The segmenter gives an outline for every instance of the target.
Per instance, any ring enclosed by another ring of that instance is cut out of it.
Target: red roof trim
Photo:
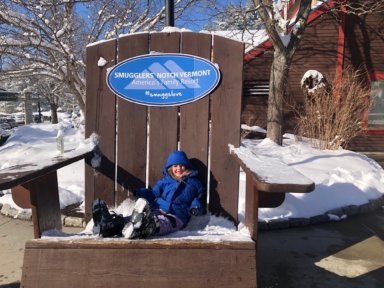
[[[245,54],[243,60],[244,64],[245,64],[262,54],[267,50],[273,47],[272,43],[270,40],[266,40],[255,48]],[[329,1],[329,2],[322,5],[317,9],[310,14],[307,20],[308,24],[312,22],[330,9],[328,8],[335,6],[335,1]]]
[[[364,134],[367,135],[384,135],[384,129],[373,129],[365,128],[368,129],[364,131]]]
[[[370,81],[380,80],[384,80],[384,72],[373,72],[375,73],[370,73],[368,76],[368,77]]]
[[[244,56],[244,63],[248,63],[249,62],[253,59],[262,54],[273,46],[271,41],[268,40],[264,42],[257,47],[250,51],[246,54]]]
[[[344,4],[342,4],[341,11],[339,12],[339,16],[341,20],[338,30],[338,41],[337,56],[336,77],[336,83],[339,84],[341,80],[342,76],[343,69],[344,63],[345,43],[345,14],[346,8]],[[339,104],[340,99],[340,95],[337,95],[337,103]]]

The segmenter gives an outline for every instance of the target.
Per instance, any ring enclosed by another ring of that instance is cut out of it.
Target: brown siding
[[[300,86],[300,82],[305,72],[312,69],[317,70],[325,76],[333,77],[336,71],[337,57],[338,31],[338,26],[332,15],[324,14],[310,24],[307,28],[305,35],[295,56],[289,74],[288,93],[288,102],[297,101],[302,101],[303,95]],[[250,95],[244,91],[244,98],[242,118],[243,123],[250,125],[257,125],[265,128],[267,120],[267,96],[254,96]],[[253,80],[264,81],[268,81],[273,57],[273,51],[266,52],[245,65],[245,82],[244,87],[247,88],[247,83]],[[288,115],[286,130],[291,131],[294,125]]]
[[[303,40],[302,40],[296,53],[289,74],[289,90],[290,100],[297,101],[302,101],[304,96],[301,89],[300,84],[303,75],[309,70],[316,70],[320,72],[329,79],[333,78],[336,72],[337,58],[338,32],[338,24],[332,16],[327,14],[324,14],[309,25],[306,30]]]
[[[350,142],[347,148],[350,150],[360,152],[375,160],[377,162],[384,168],[384,135],[363,135],[357,137]]]
[[[383,16],[384,12],[377,14],[369,14],[362,16],[350,16],[346,19],[345,38],[345,66],[351,65],[356,68],[363,68],[369,73],[384,73],[384,18]],[[365,153],[374,153],[371,156],[383,165],[383,156],[378,155],[378,153],[384,153],[384,135],[368,135],[370,134],[357,137],[348,145],[348,149]]]
[[[384,135],[360,135],[362,136],[355,137],[350,143],[348,147],[353,150],[363,152],[383,152],[384,154]]]
[[[345,65],[351,65],[354,67],[364,67],[369,73],[378,72],[384,72],[384,51],[383,47],[384,41],[384,11],[380,14],[368,14],[360,17],[352,15],[346,18],[345,37]]]
[[[339,32],[338,22],[329,14],[325,13],[308,25],[304,37],[294,58],[289,75],[288,92],[287,100],[292,103],[299,102],[304,98],[300,86],[300,82],[303,75],[307,70],[313,69],[320,72],[329,79],[334,79],[337,67]],[[351,65],[364,68],[370,73],[384,73],[384,11],[379,14],[369,14],[359,17],[351,15],[346,16],[345,23],[345,36],[344,67]],[[265,128],[267,121],[267,106],[268,100],[266,95],[260,96],[251,95],[249,87],[253,82],[268,81],[274,53],[270,50],[258,56],[251,61],[245,64],[244,85],[244,97],[242,115],[242,123],[259,126]],[[356,151],[379,153],[384,153],[384,135],[365,135],[356,138],[348,145],[348,149]],[[284,132],[292,132],[294,125],[293,116],[286,112]]]
[[[252,96],[248,88],[252,86],[252,81],[265,82],[269,81],[270,68],[272,63],[273,57],[273,51],[268,51],[261,56],[262,57],[257,57],[249,63],[244,66],[244,95],[241,122],[252,126],[255,125],[266,128],[267,118],[267,108],[268,95],[258,96]]]
[[[304,36],[295,54],[289,73],[288,94],[286,101],[291,105],[302,102],[304,98],[304,95],[301,88],[301,79],[308,70],[316,70],[323,74],[327,79],[333,79],[336,71],[337,65],[338,31],[338,24],[335,20],[334,17],[328,14],[324,14],[308,25]],[[295,128],[295,122],[292,113],[289,112],[289,105],[286,106],[284,129],[285,132],[293,132]]]

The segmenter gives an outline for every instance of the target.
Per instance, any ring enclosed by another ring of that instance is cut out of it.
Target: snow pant
[[[166,235],[177,231],[182,229],[184,227],[184,223],[177,217],[174,215],[165,213],[165,212],[159,209],[154,209],[152,211],[159,221],[159,228],[154,235],[159,236]]]

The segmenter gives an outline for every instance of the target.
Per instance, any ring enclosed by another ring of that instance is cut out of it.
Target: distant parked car
[[[5,129],[11,129],[11,126],[8,122],[7,124],[7,118],[3,117],[1,117],[0,120],[0,128]]]
[[[16,127],[19,125],[17,124],[15,119],[10,117],[8,117],[7,116],[6,121],[11,127],[12,128]]]
[[[14,117],[17,124],[20,125],[24,125],[25,123],[25,115],[22,113],[18,114],[13,114]]]
[[[0,128],[3,129],[11,129],[11,125],[6,122],[2,122],[1,124],[0,122]]]

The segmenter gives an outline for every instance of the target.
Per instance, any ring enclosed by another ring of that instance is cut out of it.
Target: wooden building
[[[364,125],[364,133],[354,139],[347,148],[354,151],[364,152],[384,165],[384,31],[384,12],[359,16],[339,12],[339,20],[324,6],[320,6],[311,13],[305,34],[296,53],[289,74],[287,101],[303,101],[304,97],[300,83],[303,76],[308,70],[316,70],[323,74],[333,78],[341,74],[344,67],[351,66],[358,68],[363,67],[367,73],[367,82],[372,88],[372,93],[378,93],[372,109],[363,117]],[[244,55],[244,94],[242,116],[242,122],[251,125],[256,125],[265,128],[267,121],[267,108],[270,71],[273,58],[272,44],[266,41]],[[287,112],[285,116],[284,132],[292,132],[295,124],[292,116]]]

